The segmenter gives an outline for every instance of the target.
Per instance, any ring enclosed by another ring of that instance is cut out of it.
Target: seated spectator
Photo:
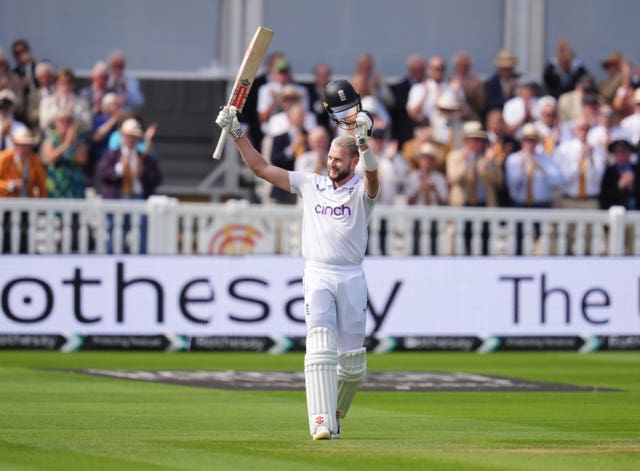
[[[518,75],[515,70],[517,63],[517,57],[511,52],[507,50],[501,50],[497,55],[494,61],[496,72],[484,83],[485,91],[485,113],[494,109],[498,109],[502,110],[506,101],[514,97],[516,93],[516,87]]]
[[[619,134],[623,131],[617,123],[616,114],[612,106],[605,103],[600,106],[598,122],[595,126],[590,129],[587,135],[587,141],[589,145],[595,148],[602,148],[602,151],[606,154],[613,135]]]
[[[85,198],[85,174],[83,169],[88,159],[88,149],[86,145],[78,134],[78,125],[74,121],[72,113],[69,109],[60,109],[56,116],[53,129],[47,130],[42,145],[42,156],[46,165],[47,177],[47,188],[49,197],[58,198]]]
[[[583,75],[576,83],[574,90],[563,94],[559,97],[557,106],[559,119],[562,123],[575,120],[577,117],[583,113],[583,102],[586,97],[591,97],[596,95],[596,90],[595,83],[592,77],[588,75]]]
[[[408,164],[413,164],[419,148],[423,144],[432,140],[432,129],[429,121],[418,123],[413,124],[413,137],[402,145],[401,149],[401,153]],[[440,168],[444,168],[444,156],[438,159],[438,165]]]
[[[622,206],[627,209],[634,210],[640,209],[640,168],[637,163],[632,163],[631,158],[636,149],[633,145],[630,137],[623,129],[623,132],[612,137],[612,141],[609,145],[608,150],[613,156],[614,161],[607,166],[603,175],[600,193],[600,207],[603,209],[608,209],[613,206]]]
[[[77,95],[74,90],[75,84],[75,76],[72,70],[68,68],[63,68],[58,72],[54,93],[42,98],[40,105],[40,129],[44,133],[53,126],[59,111],[64,110],[71,112],[73,118],[78,127],[78,132],[82,135],[87,135],[91,132],[92,124],[91,115],[88,102]]]
[[[78,95],[88,103],[90,107],[91,115],[94,117],[101,113],[102,105],[102,100],[105,95],[110,92],[115,92],[107,86],[109,75],[109,71],[106,63],[98,60],[91,71],[90,84],[80,90]],[[116,93],[113,94],[117,97]]]
[[[369,145],[378,158],[379,164],[380,195],[378,201],[381,204],[387,205],[398,204],[404,204],[407,200],[407,181],[410,168],[407,162],[398,152],[397,141],[389,139],[386,129],[374,128],[372,132],[372,136],[369,141]],[[356,168],[357,173],[360,175],[364,174],[361,163],[359,163]]]
[[[507,156],[519,150],[520,146],[519,142],[510,135],[506,133],[506,127],[501,110],[495,109],[487,114],[485,126],[487,135],[487,146],[486,155],[489,161],[493,161],[502,169],[503,175]],[[499,207],[512,207],[512,202],[504,178],[501,184],[496,185],[496,191],[497,203]]]
[[[14,148],[0,151],[0,197],[25,197],[42,198],[47,197],[47,193],[45,171],[40,158],[33,150],[34,140],[28,128],[22,127],[15,131],[12,137]],[[12,221],[12,213],[8,211],[3,214],[3,253],[13,252],[28,253],[28,243],[29,217],[27,212],[21,212],[18,221],[19,232],[18,247],[12,247],[12,232],[16,221]]]
[[[21,83],[20,78],[10,67],[8,58],[2,48],[0,48],[0,90],[7,89],[11,90],[14,94],[16,98],[16,101],[14,105],[14,112],[19,120],[24,121],[25,117],[25,106],[26,104],[23,100]]]
[[[433,56],[428,60],[427,74],[427,78],[422,82],[414,84],[410,90],[406,105],[407,112],[410,118],[416,123],[428,121],[432,122],[433,116],[436,111],[438,98],[445,92],[452,91],[449,82],[445,79],[446,75],[446,65],[444,59],[440,56]],[[464,100],[463,90],[459,89],[453,93],[459,101]]]
[[[14,112],[13,112],[16,99],[15,93],[8,89],[0,90],[0,151],[13,148],[14,146],[12,139],[13,134],[20,129],[26,127],[25,124],[15,119]]]
[[[556,99],[549,95],[545,95],[538,100],[537,107],[537,115],[538,117],[534,123],[539,134],[539,143],[536,151],[544,153],[549,156],[552,156],[556,148],[559,144],[562,138],[562,132],[557,113],[557,103]]]
[[[106,87],[118,95],[122,109],[129,112],[133,112],[138,110],[144,106],[145,102],[145,98],[140,88],[139,80],[129,75],[125,72],[126,66],[126,57],[122,51],[113,51],[109,54],[108,61],[109,77]]]
[[[460,147],[463,143],[463,121],[462,117],[463,109],[462,104],[452,92],[445,92],[438,98],[437,105],[437,110],[432,116],[431,125],[432,135],[431,140],[438,145],[443,156],[455,149]],[[444,173],[446,164],[446,161],[444,166],[437,168]]]
[[[575,57],[575,53],[570,47],[566,38],[561,38],[558,42],[556,53],[547,63],[544,68],[543,75],[543,81],[547,93],[557,99],[564,93],[573,91],[577,82],[583,75],[587,75],[587,70],[581,60]]]
[[[414,160],[414,167],[410,172],[407,184],[407,192],[409,204],[431,206],[448,204],[448,184],[445,175],[437,170],[437,158],[439,151],[437,147],[431,143],[424,143],[419,148]]]
[[[304,96],[299,92],[299,87],[289,84],[283,87],[281,92],[278,97],[279,109],[282,110],[274,114],[269,118],[266,135],[273,136],[284,133],[290,128],[290,124],[288,114],[290,108],[296,104],[303,106],[303,102]],[[315,114],[305,109],[304,120],[304,125],[306,129],[311,129],[318,125]]]
[[[303,153],[296,158],[294,164],[294,171],[310,172],[325,176],[328,174],[327,163],[330,144],[329,134],[325,127],[321,126],[317,126],[309,132],[308,139],[308,144],[309,150]]]
[[[601,62],[602,69],[606,71],[607,75],[606,79],[602,80],[597,83],[597,88],[599,95],[603,98],[606,103],[612,104],[617,91],[622,84],[623,76],[622,71],[622,67],[624,60],[623,56],[618,51],[612,51],[606,59]]]

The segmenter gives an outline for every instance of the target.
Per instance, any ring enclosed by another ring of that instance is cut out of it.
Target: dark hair
[[[18,39],[13,42],[11,47],[12,51],[14,50],[16,46],[20,46],[24,47],[27,51],[31,50],[29,43],[26,39],[21,38],[19,39]]]

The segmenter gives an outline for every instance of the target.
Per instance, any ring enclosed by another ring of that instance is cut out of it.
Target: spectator
[[[327,165],[328,152],[330,145],[330,139],[328,131],[322,126],[317,126],[308,133],[308,150],[300,155],[295,159],[294,168],[295,171],[311,172],[326,176],[328,172]]]
[[[608,151],[609,144],[613,135],[619,134],[622,132],[622,128],[617,124],[615,111],[611,105],[605,103],[600,106],[598,124],[590,129],[587,135],[587,141],[589,145],[595,148],[601,148],[605,155]]]
[[[109,72],[107,64],[102,61],[98,61],[93,67],[90,79],[90,84],[82,88],[79,92],[79,97],[83,99],[89,104],[92,118],[101,113],[102,107],[102,100],[105,95],[110,92],[114,92],[107,85],[109,78]]]
[[[82,135],[87,135],[91,132],[92,124],[90,109],[87,101],[79,97],[74,91],[75,81],[75,76],[72,70],[68,68],[63,68],[58,72],[54,93],[43,98],[40,104],[39,119],[40,117],[40,129],[44,133],[53,126],[59,111],[64,110],[69,111],[78,127],[78,132]]]
[[[379,170],[380,190],[379,203],[387,205],[406,203],[407,199],[407,182],[409,171],[409,166],[405,159],[398,152],[397,141],[388,139],[387,130],[379,128],[374,128],[372,132],[372,137],[369,142],[371,148],[379,160]],[[357,170],[358,174],[362,174],[361,165],[358,165]]]
[[[305,117],[306,111],[302,104],[298,103],[291,106],[287,111],[289,128],[282,133],[274,136],[271,157],[271,163],[276,166],[290,171],[294,169],[294,163],[296,159],[308,150],[307,143],[307,136],[308,132],[305,127]],[[295,204],[297,200],[296,195],[285,191],[273,185],[271,191],[271,200],[276,203],[283,204]]]
[[[531,122],[537,120],[537,103],[538,99],[536,93],[538,86],[536,79],[530,76],[520,76],[517,80],[516,96],[507,100],[504,105],[503,110],[504,121],[507,127],[507,133],[517,136],[520,130],[525,123]]]
[[[304,128],[311,129],[317,125],[315,114],[305,109],[302,102],[304,96],[299,92],[299,87],[289,84],[283,87],[277,98],[280,111],[274,114],[269,118],[267,130],[267,135],[272,136],[278,135],[288,131],[290,127],[289,114],[289,110],[292,106],[297,104],[303,106],[304,114]]]
[[[617,89],[611,104],[618,115],[623,118],[633,113],[633,98],[635,91],[640,85],[640,66],[636,66],[632,72],[631,65],[626,59],[622,59],[621,64],[621,84]]]
[[[9,61],[3,49],[0,47],[0,90],[7,89],[11,90],[14,94],[16,98],[16,102],[14,105],[14,112],[19,120],[24,121],[25,119],[25,102],[22,95],[22,90],[20,78],[15,72],[10,69]]]
[[[580,59],[576,58],[574,52],[570,47],[567,38],[561,38],[558,42],[556,53],[547,63],[544,68],[543,75],[543,81],[547,93],[557,99],[563,94],[574,90],[577,82],[580,78],[588,73],[586,68]]]
[[[35,69],[36,80],[38,84],[38,88],[28,95],[27,108],[27,125],[31,128],[35,141],[39,144],[42,140],[42,132],[40,128],[40,108],[42,100],[46,97],[53,94],[55,87],[56,75],[54,67],[51,63],[44,61],[38,63]]]
[[[587,135],[590,128],[588,120],[583,116],[579,116],[574,123],[575,137],[560,144],[553,155],[555,161],[559,168],[563,178],[561,207],[572,209],[599,209],[598,199],[603,175],[606,163],[606,155],[601,147],[592,147],[587,141]]]
[[[446,65],[444,59],[440,56],[433,56],[428,60],[427,77],[423,82],[414,84],[410,89],[406,107],[408,114],[414,122],[432,121],[433,116],[436,111],[437,103],[438,98],[446,91],[451,91],[451,87],[445,79]],[[460,90],[454,94],[459,101],[464,99],[463,92],[464,91]]]
[[[269,81],[264,85],[259,88],[258,93],[257,109],[260,122],[262,123],[262,131],[265,135],[269,133],[268,124],[269,118],[274,114],[280,111],[278,98],[286,85],[291,85],[295,87],[302,97],[301,102],[305,110],[309,110],[309,101],[307,89],[303,86],[295,83],[292,78],[291,64],[284,58],[280,58],[274,62],[272,73],[274,80]]]
[[[600,207],[603,209],[608,209],[613,206],[622,206],[630,210],[635,210],[640,209],[640,168],[637,163],[631,163],[631,156],[636,149],[632,144],[630,136],[624,132],[613,136],[611,143],[609,144],[608,151],[613,155],[614,161],[606,167],[602,180],[600,195]]]
[[[361,103],[362,109],[368,111],[372,115],[374,122],[374,127],[387,130],[389,133],[391,129],[391,117],[387,109],[381,100],[380,100],[372,93],[367,84],[366,79],[363,74],[356,74],[352,79],[352,84],[354,88],[359,94],[361,98]]]
[[[88,159],[88,148],[78,135],[78,125],[74,121],[71,110],[63,108],[59,110],[56,116],[53,129],[47,130],[42,146],[42,156],[46,165],[47,177],[47,189],[49,197],[58,198],[85,198],[85,175],[83,169]]]
[[[360,76],[364,83],[361,88],[367,90],[367,95],[371,95],[381,102],[384,107],[388,109],[392,109],[394,102],[394,97],[390,88],[385,82],[383,77],[375,72],[375,62],[372,54],[366,52],[359,55],[356,60],[355,73],[350,81],[354,84],[355,76]]]
[[[426,65],[423,57],[418,54],[412,54],[407,58],[406,67],[406,74],[403,79],[390,87],[394,96],[394,104],[390,111],[392,123],[391,136],[397,140],[400,148],[413,137],[413,122],[409,116],[406,107],[410,89],[413,85],[424,81],[426,72]]]
[[[562,123],[575,120],[577,117],[583,113],[583,102],[586,97],[595,97],[597,92],[594,80],[590,75],[584,75],[576,82],[574,90],[564,93],[559,97],[557,106],[559,119]]]
[[[454,74],[449,82],[453,91],[459,96],[464,95],[463,110],[464,110],[463,117],[466,120],[481,120],[485,107],[485,94],[484,85],[478,76],[471,72],[473,63],[470,54],[465,51],[460,51],[453,56],[453,66]],[[458,93],[461,88],[462,94]]]
[[[13,148],[14,146],[12,139],[13,134],[20,129],[26,127],[25,124],[15,119],[13,110],[17,98],[11,90],[7,89],[0,90],[0,151]]]
[[[13,42],[12,47],[12,52],[16,64],[13,70],[19,77],[21,82],[21,96],[20,96],[22,103],[26,103],[29,93],[39,88],[35,78],[35,69],[37,64],[32,54],[30,45],[26,39],[18,39]]]
[[[324,127],[331,137],[334,133],[333,132],[331,121],[328,114],[324,108],[324,89],[331,80],[332,74],[332,68],[327,64],[317,64],[313,70],[314,81],[308,87],[308,93],[311,105],[311,112],[315,115],[317,124]]]
[[[608,77],[605,79],[597,83],[597,87],[599,94],[607,103],[612,104],[616,92],[622,84],[623,76],[622,71],[622,67],[624,60],[623,56],[619,52],[614,51],[604,60],[601,63],[602,68],[606,71]]]
[[[109,141],[112,135],[118,131],[126,115],[121,108],[119,99],[115,93],[109,92],[102,97],[101,110],[93,119],[93,127],[91,153],[91,157],[92,167],[94,167],[109,147]]]
[[[463,142],[463,135],[462,104],[452,92],[445,92],[438,98],[437,105],[437,112],[433,115],[431,123],[432,135],[431,140],[439,146],[442,156],[446,156],[451,151],[461,146]],[[446,162],[441,162],[437,169],[445,173]]]
[[[497,71],[485,82],[485,113],[493,109],[503,109],[505,102],[515,96],[518,74],[514,71],[517,64],[517,57],[511,52],[507,50],[501,50],[493,61]]]
[[[418,123],[413,124],[413,138],[403,144],[401,148],[401,153],[405,159],[409,164],[413,164],[419,148],[423,144],[432,140],[432,129],[429,121]],[[438,160],[440,168],[444,168],[444,156],[436,160]]]
[[[137,111],[145,105],[145,98],[141,90],[139,80],[125,73],[126,65],[126,57],[122,51],[114,51],[109,54],[108,61],[109,77],[106,87],[117,94],[121,102],[122,109],[129,112]]]
[[[28,128],[22,126],[13,133],[12,138],[15,148],[0,151],[0,197],[22,197],[45,198],[47,194],[45,171],[41,159],[33,150],[34,140]],[[14,248],[13,252],[28,253],[28,240],[29,218],[27,212],[21,212],[19,216],[19,234],[18,247]],[[3,216],[3,252],[7,253],[11,252],[12,215],[8,210]]]
[[[621,128],[630,135],[631,141],[633,145],[637,145],[640,141],[640,88],[634,92],[631,102],[633,106],[633,113],[621,120],[620,125]]]
[[[448,184],[445,175],[437,170],[437,163],[439,152],[438,148],[433,144],[428,142],[421,145],[416,153],[414,161],[414,167],[411,171],[408,178],[407,187],[408,202],[412,205],[423,205],[427,206],[444,205],[448,205]]]
[[[552,156],[562,137],[560,125],[557,112],[557,103],[556,99],[549,95],[545,95],[538,100],[537,107],[537,114],[538,118],[534,123],[539,134],[540,139],[536,150],[547,155]]]
[[[507,156],[519,150],[520,146],[519,142],[510,135],[506,133],[506,126],[504,122],[502,111],[495,109],[488,113],[485,124],[487,135],[487,146],[486,155],[489,161],[493,161],[502,169],[503,175]],[[512,207],[512,202],[504,178],[502,184],[496,186],[497,205],[501,207]]]

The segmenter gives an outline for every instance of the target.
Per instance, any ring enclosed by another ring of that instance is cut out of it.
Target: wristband
[[[371,148],[367,148],[364,152],[360,152],[360,157],[362,164],[364,170],[370,172],[377,170],[378,166],[378,162],[375,154]]]
[[[241,127],[239,127],[229,131],[229,134],[233,140],[233,141],[237,141],[244,133]]]

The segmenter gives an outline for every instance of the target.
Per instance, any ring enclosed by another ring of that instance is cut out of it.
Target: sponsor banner
[[[0,256],[0,335],[31,335],[34,346],[42,334],[55,335],[69,332],[88,337],[86,346],[107,346],[116,336],[162,336],[169,332],[203,340],[193,348],[215,345],[219,337],[263,338],[266,350],[289,348],[276,340],[285,336],[293,342],[292,348],[299,348],[306,333],[302,275],[304,264],[302,258],[286,256]],[[366,335],[370,337],[372,350],[419,349],[459,350],[541,348],[571,349],[587,337],[640,336],[640,260],[636,257],[504,257],[369,257],[363,262],[369,288]],[[172,344],[157,338],[158,348],[175,348]],[[602,345],[602,348],[621,348],[622,344]],[[532,338],[551,339],[549,346]],[[513,340],[498,345],[502,337]]]
[[[305,351],[304,337],[268,336],[253,337],[243,336],[219,336],[197,337],[170,334],[154,335],[75,335],[0,334],[0,350],[8,349],[55,350],[65,351],[94,350],[150,351],[234,351],[261,352],[275,354],[297,351],[301,352]],[[387,353],[395,351],[455,351],[485,353],[497,351],[574,351],[586,353],[598,350],[640,350],[640,335],[636,336],[593,336],[581,337],[559,336],[552,337],[532,336],[526,337],[490,336],[484,338],[472,337],[366,337],[365,346],[370,353]]]

